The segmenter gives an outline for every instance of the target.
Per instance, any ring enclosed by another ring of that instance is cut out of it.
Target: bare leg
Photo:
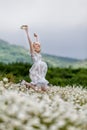
[[[41,90],[44,91],[48,91],[49,89],[49,87],[47,86],[41,86]]]
[[[49,87],[48,86],[44,86],[38,87],[37,86],[32,84],[25,81],[25,84],[27,88],[31,88],[36,91],[39,92],[44,91],[45,92],[49,90]]]
[[[29,87],[38,92],[40,92],[42,90],[35,85],[30,84],[32,85]]]
[[[40,88],[39,90],[37,86],[27,82],[25,82],[25,84],[27,88],[31,88],[36,91],[39,92],[40,90]]]
[[[31,87],[31,83],[25,82],[26,87],[29,88]]]

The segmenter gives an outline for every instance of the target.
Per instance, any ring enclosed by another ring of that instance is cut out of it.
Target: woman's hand
[[[22,29],[26,31],[27,33],[28,31],[28,25],[22,25],[21,28]]]
[[[38,42],[38,35],[35,33],[34,32],[35,41]]]
[[[34,37],[38,37],[39,36],[35,33],[34,32]]]

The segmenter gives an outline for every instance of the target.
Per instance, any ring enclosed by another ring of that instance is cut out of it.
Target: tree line
[[[50,85],[52,85],[60,86],[64,87],[68,85],[73,86],[81,86],[87,88],[87,69],[85,68],[81,68],[73,69],[72,67],[66,68],[58,68],[48,67],[48,69],[47,73],[46,78],[49,82]],[[30,81],[29,74],[29,70],[31,66],[32,65],[28,63],[24,63],[20,62],[18,63],[11,63],[7,64],[3,63],[0,63],[0,80],[4,79],[3,78],[3,77],[7,77],[8,78],[10,82],[18,83],[20,80],[24,80],[23,79],[28,81],[29,83]]]

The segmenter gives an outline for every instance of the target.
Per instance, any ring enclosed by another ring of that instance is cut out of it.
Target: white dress
[[[30,76],[31,82],[33,85],[37,85],[37,86],[42,84],[46,86],[49,82],[45,79],[45,78],[47,71],[47,65],[43,60],[42,62],[42,57],[40,53],[33,52],[35,53],[31,54],[32,60],[33,60],[33,64],[29,71],[30,73],[29,72]]]

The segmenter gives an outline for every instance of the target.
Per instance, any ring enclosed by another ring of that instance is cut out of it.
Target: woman
[[[41,51],[41,46],[38,40],[38,35],[35,33],[34,32],[35,42],[32,42],[30,38],[28,30],[28,26],[27,25],[23,25],[22,27],[21,25],[21,29],[24,29],[26,33],[28,40],[30,48],[30,52],[32,60],[33,60],[33,64],[29,71],[29,75],[30,75],[31,82],[29,83],[23,80],[21,83],[22,84],[26,85],[26,87],[30,87],[37,91],[41,90],[46,91],[48,87],[47,88],[48,82],[45,78],[47,71],[47,65],[42,59],[42,57],[40,53]]]

